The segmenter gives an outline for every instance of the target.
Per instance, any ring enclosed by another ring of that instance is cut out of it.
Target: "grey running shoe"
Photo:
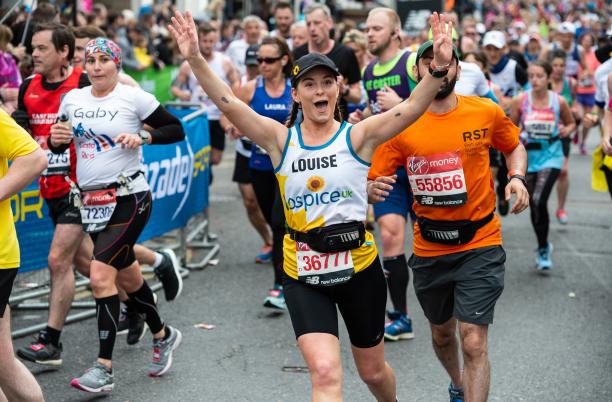
[[[148,371],[150,377],[159,377],[166,373],[170,368],[172,364],[172,353],[180,344],[182,340],[182,333],[178,330],[166,324],[166,331],[170,332],[169,337],[165,340],[162,339],[158,340],[154,340],[153,351],[153,359]]]
[[[172,301],[179,297],[182,291],[183,285],[183,281],[180,272],[180,267],[176,255],[172,249],[167,248],[158,251],[163,257],[162,263],[158,267],[154,269],[154,272],[162,284],[164,291],[165,297],[167,301]]]
[[[114,376],[112,372],[107,369],[104,365],[96,362],[93,367],[89,368],[80,378],[74,378],[71,382],[71,386],[80,390],[92,393],[111,392],[114,387]]]

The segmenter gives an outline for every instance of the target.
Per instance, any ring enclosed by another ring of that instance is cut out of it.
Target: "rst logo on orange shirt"
[[[467,191],[462,163],[460,156],[458,152],[447,152],[423,156],[412,156],[407,159],[406,168],[412,190],[416,200],[420,205],[436,207],[454,207],[464,205],[467,201]]]

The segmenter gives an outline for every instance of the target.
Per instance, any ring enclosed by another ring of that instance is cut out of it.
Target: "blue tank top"
[[[407,99],[411,92],[409,82],[409,78],[407,70],[407,61],[410,55],[410,51],[405,51],[390,70],[384,74],[376,75],[374,70],[379,68],[377,61],[370,62],[363,72],[363,82],[368,98],[368,103],[373,114],[379,114],[381,110],[376,101],[378,91],[384,88],[385,85],[391,88],[403,99]]]
[[[256,80],[256,89],[249,105],[253,110],[259,114],[273,119],[283,124],[287,119],[291,109],[292,102],[290,81],[288,79],[285,84],[285,89],[282,95],[276,98],[269,96],[265,89],[265,83],[262,76],[258,76]],[[269,156],[264,149],[254,144],[249,164],[249,167],[256,170],[273,171],[273,166]]]

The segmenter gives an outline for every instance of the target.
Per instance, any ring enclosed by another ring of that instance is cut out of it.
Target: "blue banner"
[[[185,226],[192,216],[204,210],[208,205],[209,164],[210,148],[209,127],[206,114],[201,114],[194,118],[185,120],[184,117],[194,112],[194,109],[167,109],[181,119],[186,136],[186,140],[179,143],[161,146],[147,146],[143,148],[144,170],[152,192],[153,206],[151,217],[138,241],[144,241],[154,238],[172,230]],[[36,181],[11,199],[11,204],[21,252],[21,262],[20,273],[46,268],[48,253],[53,234],[53,225],[45,202],[40,196]]]

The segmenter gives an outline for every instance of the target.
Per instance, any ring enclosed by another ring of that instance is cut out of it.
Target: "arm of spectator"
[[[181,86],[187,85],[189,78],[190,69],[189,65],[186,61],[181,64],[177,76],[172,84],[171,89],[171,94],[179,100],[184,101],[189,101],[191,98],[191,92],[186,89],[182,89]]]

